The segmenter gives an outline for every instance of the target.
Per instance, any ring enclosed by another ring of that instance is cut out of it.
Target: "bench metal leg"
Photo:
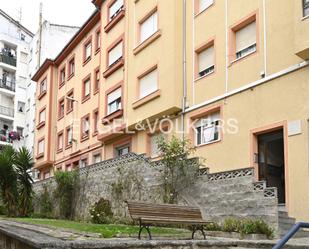
[[[144,228],[145,228],[148,233],[149,239],[150,241],[152,238],[150,230],[150,225],[142,224],[141,220],[140,222],[139,220],[139,228],[140,226],[138,237],[139,241],[141,238],[141,233]]]
[[[192,239],[194,239],[195,232],[197,231],[201,231],[204,238],[205,239],[206,239],[206,235],[204,230],[204,226],[202,225],[193,225],[192,228]]]

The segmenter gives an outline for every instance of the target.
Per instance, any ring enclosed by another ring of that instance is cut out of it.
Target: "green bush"
[[[205,226],[205,230],[212,231],[221,231],[222,229],[222,227],[217,223],[214,222],[210,223],[206,225]]]
[[[4,205],[0,205],[0,215],[7,215],[6,209]]]
[[[102,198],[92,206],[90,210],[91,219],[92,223],[99,224],[106,224],[111,223],[113,215],[110,203],[109,201]]]
[[[53,218],[52,212],[53,208],[52,202],[52,198],[50,194],[50,192],[47,185],[43,185],[43,190],[39,197],[38,196],[39,202],[39,213],[35,215],[40,216],[40,218]],[[33,213],[32,215],[34,215]]]
[[[222,227],[222,231],[227,232],[239,232],[241,230],[242,222],[239,220],[232,218],[227,218],[223,223]]]

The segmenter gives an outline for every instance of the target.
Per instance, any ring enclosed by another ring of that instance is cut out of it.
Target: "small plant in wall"
[[[197,176],[199,165],[198,163],[190,163],[188,159],[190,155],[194,154],[195,149],[191,145],[189,140],[185,139],[183,140],[173,135],[169,141],[162,136],[158,137],[157,141],[157,145],[160,152],[162,169],[160,169],[161,173],[161,179],[163,187],[163,201],[170,204],[177,203],[179,196],[180,192],[184,189],[188,187],[193,184]]]
[[[106,200],[103,198],[102,198],[97,202],[90,208],[90,212],[91,218],[92,223],[99,224],[107,224],[112,222],[113,213],[111,207],[110,201]]]

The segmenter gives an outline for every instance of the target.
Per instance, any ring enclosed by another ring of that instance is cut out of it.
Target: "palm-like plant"
[[[2,149],[2,150],[0,154],[0,189],[2,197],[2,199],[4,203],[7,208],[7,211],[9,216],[15,216],[17,211],[17,201],[18,197],[17,184],[17,177],[16,172],[14,167],[15,155],[16,157],[15,151],[11,146],[7,146]]]
[[[33,159],[30,152],[24,147],[22,147],[17,151],[14,162],[15,167],[17,175],[18,186],[19,200],[19,214],[22,216],[26,216],[29,212],[31,208],[32,204],[33,191],[32,188],[33,179],[31,177],[29,173],[33,165]]]

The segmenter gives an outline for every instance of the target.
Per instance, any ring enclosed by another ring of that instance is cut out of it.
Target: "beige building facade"
[[[36,160],[35,168],[41,171],[41,180],[50,177],[57,170],[69,170],[123,155],[129,152],[144,153],[155,160],[158,156],[155,140],[161,134],[168,137],[172,134],[190,139],[196,147],[196,156],[204,157],[211,172],[216,172],[251,167],[255,168],[256,179],[266,181],[268,186],[278,187],[278,202],[293,216],[300,220],[309,220],[309,191],[309,101],[307,96],[309,92],[309,73],[308,69],[309,49],[309,0],[270,1],[262,0],[131,0],[95,0],[97,10],[54,60],[47,60],[33,77],[37,84],[36,120],[37,124],[35,148]]]

